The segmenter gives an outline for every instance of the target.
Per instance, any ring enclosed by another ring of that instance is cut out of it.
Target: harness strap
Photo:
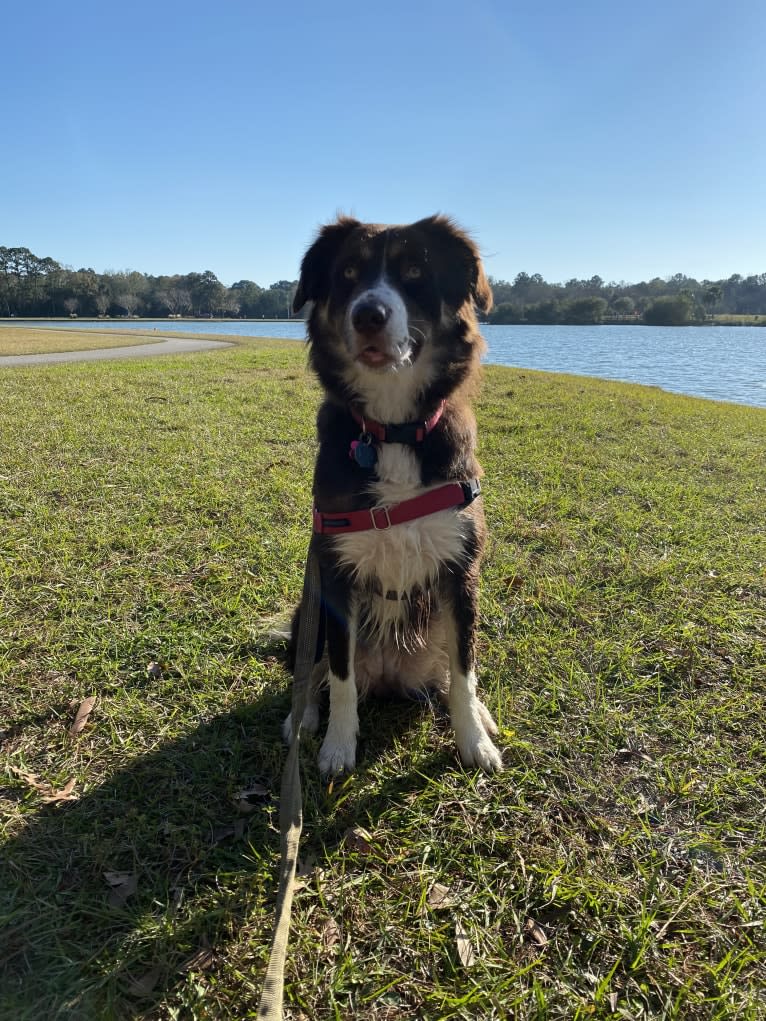
[[[442,401],[432,416],[428,420],[391,424],[383,424],[367,419],[353,404],[350,408],[351,414],[364,433],[371,435],[378,442],[414,445],[422,442],[435,427],[441,418],[444,411],[446,402]]]
[[[332,513],[322,512],[315,508],[313,512],[313,529],[316,534],[329,535],[374,529],[381,530],[451,508],[461,508],[471,503],[481,492],[479,479],[473,479],[463,482],[451,482],[413,498],[396,504],[379,506],[362,510]]]
[[[292,738],[282,778],[280,801],[281,862],[272,944],[257,1015],[258,1021],[283,1021],[284,973],[299,843],[302,826],[302,799],[299,757],[300,735],[308,688],[315,659],[321,612],[321,579],[316,555],[310,545],[308,551],[301,604],[292,694]]]

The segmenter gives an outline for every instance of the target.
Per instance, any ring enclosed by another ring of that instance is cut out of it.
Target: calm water
[[[579,374],[659,386],[669,391],[766,407],[766,327],[732,327],[562,326],[489,326],[482,328],[489,347],[487,362],[541,370]],[[113,320],[96,322],[48,323],[27,323],[79,329],[122,329],[174,331],[241,336],[265,336],[301,340],[305,337],[303,322],[190,320],[129,321]]]

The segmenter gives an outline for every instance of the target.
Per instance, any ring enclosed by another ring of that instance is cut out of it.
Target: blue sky
[[[632,281],[681,272],[704,279],[766,271],[766,4],[761,0],[647,0],[643,3],[497,0],[288,3],[224,0],[219,4],[162,0],[125,4],[43,1],[7,4],[2,17],[3,87],[0,96],[0,245],[22,246],[76,268],[136,269],[153,274],[213,270],[226,285],[246,277],[264,285],[296,277],[301,254],[319,224],[341,210],[378,222],[406,222],[439,210],[453,215],[478,238],[491,275],[511,280],[521,269],[555,281],[577,276]]]

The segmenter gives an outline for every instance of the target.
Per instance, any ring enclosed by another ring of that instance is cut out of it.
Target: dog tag
[[[363,433],[359,439],[351,442],[349,455],[361,468],[369,470],[376,464],[377,458],[377,453],[375,448],[372,444],[372,436],[368,433]]]

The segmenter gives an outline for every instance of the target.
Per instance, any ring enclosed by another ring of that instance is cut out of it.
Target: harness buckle
[[[385,530],[392,527],[392,523],[390,518],[389,507],[385,505],[380,505],[370,509],[370,516],[374,530]],[[381,525],[378,525],[375,515],[378,511],[385,515],[385,523]]]
[[[464,506],[468,505],[474,501],[481,493],[481,486],[478,479],[472,479],[465,482],[460,482],[464,497]]]

